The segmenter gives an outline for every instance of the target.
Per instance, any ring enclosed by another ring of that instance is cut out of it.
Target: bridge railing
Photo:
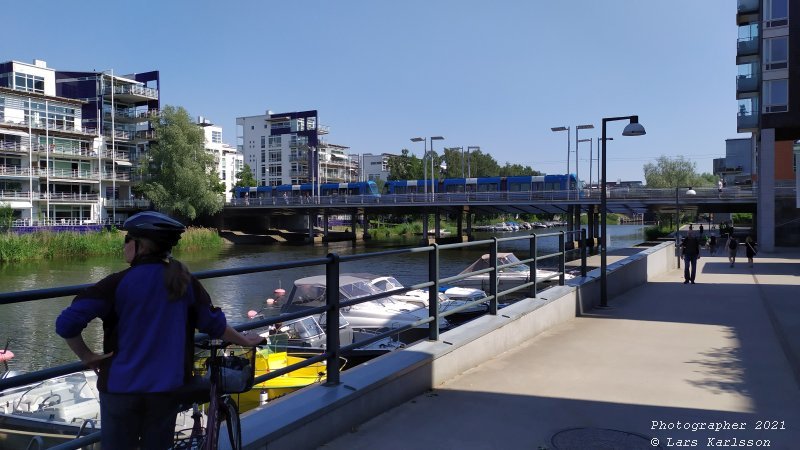
[[[385,205],[408,205],[438,203],[451,203],[455,204],[472,203],[517,202],[574,202],[579,200],[600,201],[600,191],[586,189],[578,191],[572,190],[544,191],[500,192],[451,192],[369,195],[344,195],[313,197],[287,197],[273,196],[269,197],[235,198],[231,199],[227,206],[281,206],[350,205],[378,204]],[[607,198],[613,200],[654,200],[662,199],[666,202],[675,199],[675,188],[660,189],[638,188],[608,188]],[[692,198],[696,200],[710,199],[725,200],[746,200],[756,198],[757,191],[751,187],[733,187],[720,189],[713,188],[694,188],[695,194]],[[792,186],[776,188],[776,196],[788,197],[796,192]],[[682,199],[686,196],[679,193]]]
[[[330,386],[340,383],[340,354],[358,348],[416,327],[428,324],[430,340],[439,340],[439,320],[481,303],[489,302],[489,314],[497,315],[499,300],[518,293],[536,297],[540,283],[557,279],[559,286],[565,283],[565,264],[568,252],[566,244],[567,236],[574,236],[582,231],[535,234],[455,244],[427,246],[353,255],[339,255],[331,252],[326,257],[281,263],[198,272],[193,274],[199,279],[226,277],[304,267],[325,266],[326,286],[326,305],[239,324],[233,327],[240,331],[261,330],[276,323],[317,314],[326,314],[326,352],[258,377],[255,382],[260,383],[322,361],[326,361],[326,384]],[[428,289],[429,299],[428,316],[413,323],[375,335],[368,339],[344,346],[339,343],[339,310],[353,305],[407,292],[415,289]],[[339,301],[339,278],[343,265],[358,260],[405,256],[422,253],[428,255],[427,281],[406,287],[346,301]],[[456,283],[468,277],[488,272],[490,279],[490,288],[487,297],[465,303],[457,308],[440,311],[438,297],[439,285],[446,283]],[[440,255],[442,251],[461,249],[466,247],[485,247],[490,254],[491,267],[477,271],[441,278],[440,273]],[[80,371],[86,369],[79,361],[68,364],[0,379],[0,392]],[[5,305],[75,295],[92,285],[91,284],[68,286],[17,292],[0,293],[0,305]],[[497,254],[502,243],[525,240],[529,242],[528,257],[515,264],[498,265]],[[530,271],[527,281],[509,289],[498,292],[498,275],[502,270],[518,265],[527,265]],[[66,437],[69,441],[50,448],[60,450],[74,450],[99,441],[101,433],[95,432],[86,436]],[[557,259],[554,274],[545,279],[537,278],[537,269],[542,261]],[[558,251],[538,255],[541,239],[558,239]],[[582,273],[585,277],[585,246],[581,245]],[[208,337],[199,333],[194,339],[201,340]]]

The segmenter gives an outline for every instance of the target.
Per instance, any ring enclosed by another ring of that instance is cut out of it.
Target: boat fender
[[[259,397],[259,403],[260,405],[264,405],[268,403],[269,401],[269,395],[267,390],[263,388],[260,392]]]
[[[15,356],[13,352],[7,349],[3,350],[0,350],[0,362],[8,361],[12,359]]]
[[[253,319],[258,313],[254,310],[249,310],[247,314],[248,318]]]

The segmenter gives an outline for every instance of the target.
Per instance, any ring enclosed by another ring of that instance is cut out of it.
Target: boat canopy
[[[486,269],[491,268],[492,264],[490,254],[484,254],[477,260],[459,274],[464,274]],[[520,263],[520,261],[513,253],[507,252],[497,252],[497,261],[498,265],[502,265]],[[520,265],[503,269],[505,271],[529,271],[529,266],[522,264]]]

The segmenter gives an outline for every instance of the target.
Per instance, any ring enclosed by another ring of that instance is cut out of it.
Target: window
[[[280,147],[281,145],[281,136],[270,136],[269,139],[269,146],[272,147]]]
[[[764,112],[767,113],[784,112],[788,111],[788,79],[779,79],[777,80],[764,81]]]
[[[784,26],[788,25],[788,0],[765,0],[764,4],[765,16],[765,28]]]
[[[15,83],[14,89],[29,92],[44,94],[44,79],[43,77],[17,72],[14,77]]]
[[[785,36],[771,39],[765,39],[764,44],[764,70],[786,69],[788,66],[788,37]]]
[[[263,150],[266,146],[266,136],[261,136],[261,147]]]
[[[212,143],[222,143],[222,133],[219,131],[212,131]]]

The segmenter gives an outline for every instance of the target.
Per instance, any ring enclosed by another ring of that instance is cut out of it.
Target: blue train
[[[316,191],[317,186],[310,183],[305,183],[298,185],[262,186],[252,187],[236,187],[234,193],[236,198],[265,199],[274,197],[281,198],[306,198],[318,195]],[[322,183],[319,187],[319,195],[326,197],[337,196],[379,196],[380,194],[374,181],[368,181],[364,182],[336,183]]]
[[[507,193],[512,195],[516,193],[581,191],[582,185],[573,174],[561,175],[523,176],[467,178],[449,178],[435,181],[435,193],[458,194],[483,193]],[[419,194],[431,191],[433,180],[393,180],[385,182],[382,194],[378,189],[374,181],[342,183],[324,183],[319,186],[319,195],[324,197],[343,196],[369,196]],[[316,196],[315,185],[308,183],[297,185],[264,186],[252,187],[236,187],[235,198],[268,199],[275,197],[279,199],[302,199]]]
[[[506,193],[540,191],[574,191],[582,189],[582,183],[579,183],[574,174],[566,175],[519,176],[499,177],[463,178],[449,178],[442,180],[437,180],[435,192],[440,193],[484,193],[499,192]],[[385,183],[383,194],[413,194],[426,192],[431,192],[432,180],[392,180]]]

